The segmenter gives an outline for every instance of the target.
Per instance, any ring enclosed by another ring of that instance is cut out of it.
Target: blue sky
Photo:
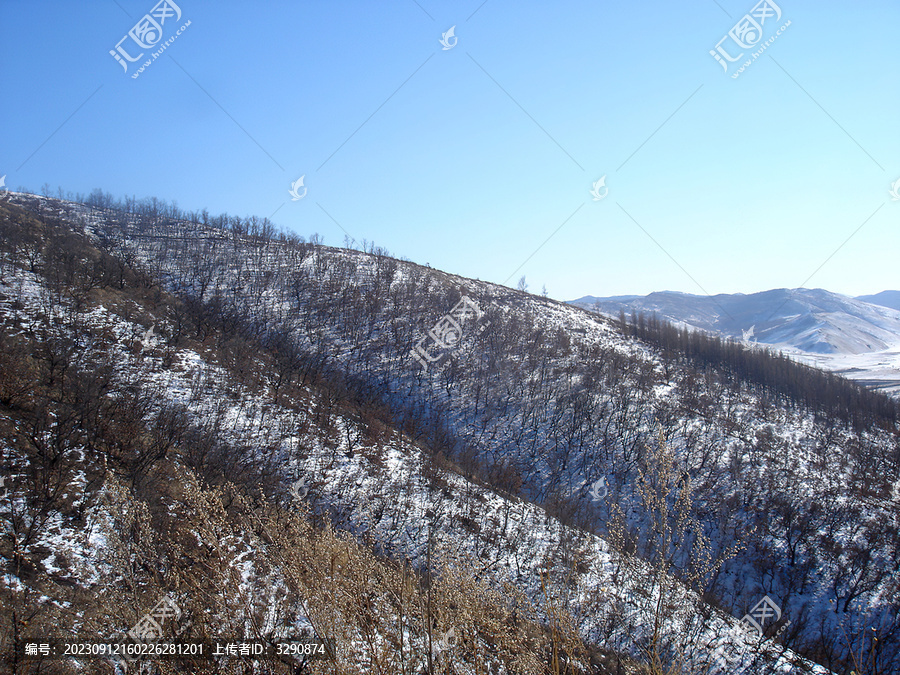
[[[0,1],[0,172],[10,189],[51,187],[86,194],[98,186],[114,195],[174,199],[182,209],[264,216],[304,237],[316,231],[331,245],[342,245],[346,231],[401,256],[455,273],[511,285],[524,273],[533,293],[543,285],[557,299],[676,290],[695,293],[744,292],[805,285],[855,295],[899,287],[900,205],[888,192],[900,175],[900,85],[898,81],[900,5],[894,0],[857,3],[780,0],[761,25],[763,38],[726,72],[709,53],[719,42],[731,57],[743,51],[728,33],[757,4],[752,0],[672,2],[442,2],[427,0],[236,3],[175,0],[181,12],[162,23],[162,43],[191,22],[138,78],[131,78],[146,55],[125,71],[109,53],[156,4],[154,0],[93,0],[83,3],[5,1]],[[736,67],[772,37],[776,39],[735,79]],[[293,202],[288,189],[303,174],[307,194]],[[591,184],[606,175],[604,199],[592,199]],[[129,37],[122,45],[132,57],[142,52]],[[440,37],[453,25],[455,34],[443,50]]]

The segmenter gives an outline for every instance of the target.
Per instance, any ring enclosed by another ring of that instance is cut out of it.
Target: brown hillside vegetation
[[[148,327],[174,316],[185,330],[168,336],[164,352],[189,344],[229,370],[240,386],[263,388],[261,372],[279,357],[221,332],[192,308],[163,291],[150,278],[48,219],[0,204],[1,244],[7,259],[41,279],[42,313],[28,316],[17,299],[25,287],[4,265],[0,299],[13,310],[0,329],[0,443],[11,496],[2,506],[5,527],[0,543],[4,582],[0,587],[0,662],[8,673],[110,672],[111,663],[99,660],[36,662],[23,659],[23,646],[55,635],[89,642],[120,637],[164,596],[174,601],[182,613],[171,630],[183,640],[235,635],[267,640],[296,633],[298,622],[328,641],[327,655],[311,661],[153,661],[154,672],[265,673],[538,673],[637,672],[620,658],[618,672],[603,666],[610,658],[590,657],[553,589],[546,589],[547,607],[536,607],[513,586],[495,587],[476,577],[477,564],[457,551],[433,548],[431,572],[388,560],[285,498],[269,462],[216,436],[215,430],[195,427],[179,410],[166,406],[147,417],[154,398],[147,372],[118,377],[113,347],[122,346],[139,362],[145,349],[138,336],[122,336],[84,319],[97,307]],[[275,389],[282,405],[307,405],[310,392],[293,380]],[[54,552],[44,543],[58,535],[70,538],[70,548]],[[549,626],[539,617],[551,615]]]

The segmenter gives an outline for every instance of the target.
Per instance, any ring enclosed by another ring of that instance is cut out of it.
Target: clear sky
[[[88,192],[97,187],[114,194],[175,200],[182,209],[264,216],[304,237],[316,231],[331,245],[342,245],[346,233],[433,268],[511,285],[524,273],[533,293],[543,285],[557,299],[674,290],[696,293],[743,292],[804,285],[854,295],[900,288],[900,204],[888,192],[900,176],[900,4],[895,0],[777,0],[777,9],[748,0],[692,0],[688,2],[440,0],[246,2],[175,0],[180,14],[151,0],[91,0],[79,3],[0,0],[0,169],[8,187]],[[162,39],[141,29],[140,20],[155,8]],[[712,55],[718,44],[729,57],[745,54],[726,71]],[[125,70],[109,52],[118,46],[130,57],[145,54]],[[294,202],[288,190],[303,175],[306,195]],[[137,78],[138,67],[167,40],[173,40]],[[769,40],[773,40],[737,78],[730,76]],[[750,12],[763,34],[759,42],[743,16]],[[595,201],[589,190],[604,175],[603,198]]]

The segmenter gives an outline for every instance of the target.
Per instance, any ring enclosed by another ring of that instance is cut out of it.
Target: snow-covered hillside
[[[619,312],[657,314],[675,323],[733,338],[764,344],[796,357],[799,361],[832,371],[871,387],[890,393],[900,393],[900,311],[890,304],[897,299],[891,292],[860,298],[852,298],[820,289],[779,289],[752,294],[703,296],[674,292],[659,292],[644,296],[627,296],[604,298],[586,296],[571,303],[618,317]]]
[[[684,659],[685,672],[809,672],[798,650],[843,673],[863,649],[889,664],[900,664],[897,640],[898,582],[894,561],[900,558],[895,490],[900,464],[896,417],[862,410],[843,420],[774,389],[710,367],[697,369],[685,356],[629,337],[616,322],[562,303],[392,259],[383,252],[330,249],[234,224],[224,228],[159,213],[133,213],[17,196],[31,211],[57,214],[121,260],[130,260],[183,300],[157,317],[130,318],[127,303],[91,308],[83,344],[91,345],[94,333],[117,336],[118,347],[98,346],[97,359],[114,349],[123,379],[155,393],[153,406],[170,404],[220,436],[222,441],[273,462],[272,476],[287,503],[300,471],[303,502],[387,557],[426,566],[428,538],[479,563],[479,576],[526,593],[552,625],[553,607],[566,606],[583,638],[609,653],[644,659],[655,644]],[[411,354],[464,297],[484,310],[483,330],[465,332],[427,371]],[[53,293],[14,291],[42,285],[25,260],[18,268],[5,268],[8,317],[29,321]],[[778,606],[778,620],[765,627],[784,647],[768,643],[736,649],[728,629],[766,596]],[[257,346],[259,358],[213,357],[216,347],[244,340]],[[247,561],[255,554],[236,534],[234,556]],[[302,386],[306,394],[298,409],[285,393]],[[551,577],[562,595],[547,597]]]
[[[873,295],[857,296],[857,300],[863,301],[868,303],[886,307],[900,311],[900,291],[894,290],[887,290]]]

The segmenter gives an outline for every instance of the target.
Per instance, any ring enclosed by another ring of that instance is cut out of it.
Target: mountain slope
[[[392,259],[384,253],[331,249],[265,231],[265,223],[191,219],[143,205],[125,209],[98,200],[87,206],[18,196],[17,202],[48,218],[57,215],[118,260],[131,261],[181,300],[159,317],[161,377],[178,379],[159,400],[175,397],[193,420],[201,416],[241,452],[233,470],[247,472],[261,456],[274,496],[290,497],[292,464],[303,473],[317,512],[395,560],[427,561],[427,542],[437,539],[453,550],[470,551],[485,579],[519,588],[549,618],[547,579],[561,582],[550,594],[554,606],[569,608],[579,635],[609,653],[646,659],[655,644],[692,660],[691,672],[735,672],[724,634],[732,621],[684,589],[695,587],[736,619],[768,595],[783,615],[765,633],[843,673],[854,659],[839,636],[844,629],[858,645],[879,625],[878,643],[866,642],[889,668],[897,664],[897,541],[892,488],[900,467],[896,414],[873,415],[858,387],[834,385],[860,412],[846,419],[807,405],[786,387],[767,387],[721,367],[698,368],[687,356],[624,332],[617,323],[564,304]],[[491,324],[456,341],[444,361],[425,370],[409,353],[464,296],[478,302]],[[678,522],[648,499],[656,475],[656,491],[673,500],[689,485],[685,518],[699,527],[664,537]],[[743,667],[802,673],[802,661],[786,650],[779,665],[762,651],[749,653]],[[813,375],[759,356],[774,375],[794,382]],[[203,363],[217,350],[243,341],[254,348],[225,352],[215,370]],[[724,565],[706,573],[694,553],[706,549]],[[307,391],[303,411],[282,413],[278,407],[295,405],[296,390]],[[144,335],[142,329],[109,329],[112,333]],[[659,641],[648,629],[661,626]]]
[[[642,297],[598,298],[587,296],[571,303],[591,309],[598,304],[602,311],[616,315],[622,310],[629,314],[636,312],[655,313],[670,320],[729,337],[740,338],[752,328],[756,342],[778,346],[793,347],[807,352],[825,354],[833,353],[854,354],[883,350],[900,342],[900,311],[875,305],[820,289],[779,289],[747,295],[739,294],[731,295],[701,296],[675,292],[658,292]]]
[[[900,311],[900,291],[891,290],[887,290],[873,295],[857,296],[856,299],[873,304],[886,307]]]
[[[37,218],[0,204],[0,435],[5,485],[0,501],[2,583],[0,587],[0,671],[21,673],[127,672],[129,664],[119,659],[66,658],[50,665],[26,654],[25,646],[58,636],[86,643],[128,640],[125,633],[165,599],[174,608],[163,637],[198,641],[220,636],[268,642],[313,635],[329,640],[326,659],[270,658],[254,665],[254,673],[382,673],[483,669],[542,674],[547,652],[562,651],[576,673],[611,672],[601,665],[615,657],[630,674],[638,672],[627,655],[588,649],[571,630],[544,631],[544,610],[516,587],[496,585],[470,550],[487,546],[459,522],[504,515],[504,532],[486,526],[482,536],[496,546],[498,567],[529,570],[533,562],[509,556],[517,543],[555,559],[566,528],[542,521],[539,508],[524,504],[516,510],[488,489],[468,482],[373,410],[353,403],[338,382],[307,369],[308,380],[279,376],[278,360],[291,357],[291,349],[274,350],[234,329],[233,318],[185,305],[126,261],[111,257],[42,211]],[[248,672],[246,659],[187,659],[157,663],[163,672]],[[363,520],[382,536],[357,543],[330,523]],[[610,553],[601,540],[578,535],[595,553],[591,572],[608,578]],[[452,488],[477,500],[464,510],[440,492]],[[431,531],[435,507],[444,516],[437,539]],[[385,550],[405,550],[407,558],[391,560]],[[383,502],[377,514],[355,506]],[[723,616],[706,628],[726,632]]]
[[[641,297],[598,298],[587,296],[571,303],[590,309],[598,309],[615,317],[619,312],[657,314],[679,325],[685,325],[736,339],[746,339],[782,350],[802,362],[836,372],[865,385],[893,392],[900,391],[900,311],[818,289],[780,289],[753,294],[702,296],[673,292],[660,292]],[[890,292],[885,293],[885,303],[891,300]]]

